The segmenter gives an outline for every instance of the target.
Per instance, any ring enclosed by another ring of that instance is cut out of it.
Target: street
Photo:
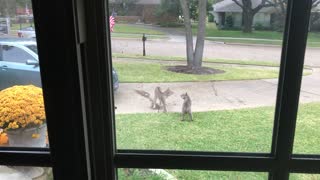
[[[206,41],[205,46],[204,53],[204,57],[209,58],[221,59],[244,60],[267,61],[275,62],[280,63],[281,51],[281,47],[277,46],[247,45],[243,45],[223,44],[218,42]],[[180,56],[184,57],[186,53],[185,42],[181,41],[182,36],[179,40],[176,41],[171,39],[167,40],[148,40],[146,43],[146,51],[147,55],[162,56]],[[142,54],[142,41],[135,39],[128,39],[112,38],[112,50],[114,53],[133,54]],[[311,66],[320,66],[320,48],[307,48],[306,53],[305,64]]]

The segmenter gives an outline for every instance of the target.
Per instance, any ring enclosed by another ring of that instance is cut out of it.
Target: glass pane
[[[44,167],[24,167],[18,166],[20,167],[14,166],[0,166],[0,179],[3,180],[53,180],[52,168]]]
[[[233,180],[245,180],[249,179],[262,180],[268,180],[268,173],[245,172],[237,172],[215,171],[207,171],[185,170],[175,170],[153,169],[118,169],[118,179],[121,180],[142,180],[140,179],[147,180],[190,180],[194,179],[203,180],[211,179],[228,180],[232,179]]]
[[[47,137],[46,118],[44,108],[42,89],[40,74],[38,53],[33,18],[33,14],[31,6],[31,0],[21,1],[6,0],[1,6],[0,11],[0,146],[48,147]]]
[[[320,154],[320,132],[319,134],[320,126],[320,85],[319,87],[320,79],[320,62],[319,60],[320,56],[320,52],[318,47],[320,47],[320,18],[318,11],[316,13],[314,7],[311,14],[310,25],[310,29],[308,37],[307,46],[305,57],[305,69],[310,71],[309,75],[303,77],[300,98],[300,102],[298,114],[296,131],[294,145],[294,153],[309,154]]]
[[[320,175],[318,174],[304,174],[292,173],[291,175],[290,173],[290,178],[288,179],[293,180],[320,180]]]
[[[148,1],[139,0],[125,1],[119,1],[109,0],[109,13],[107,20],[111,26],[112,48],[114,75],[115,106],[117,147],[121,149],[151,149],[205,151],[270,152],[280,59],[286,4],[281,4],[281,11],[273,7],[264,7],[250,18],[242,19],[242,8],[231,0],[230,3],[209,1],[208,5],[201,1],[190,1],[185,11],[179,0],[169,1],[164,0]],[[233,6],[234,12],[228,12],[228,5]],[[188,12],[191,18],[186,18]]]

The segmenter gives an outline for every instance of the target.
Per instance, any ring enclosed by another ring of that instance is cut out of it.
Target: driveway
[[[213,110],[220,110],[233,109],[248,108],[266,106],[274,106],[276,101],[277,85],[277,79],[271,79],[269,80],[256,80],[234,81],[206,82],[167,83],[121,83],[119,89],[115,94],[115,104],[117,107],[116,113],[133,113],[156,112],[150,108],[150,102],[143,97],[135,93],[135,89],[143,90],[148,92],[153,95],[154,88],[159,86],[163,89],[169,88],[174,91],[174,95],[170,96],[167,100],[169,112],[180,112],[181,110],[183,100],[179,97],[183,93],[188,92],[192,100],[192,108],[194,112],[208,111]],[[303,103],[320,101],[320,86],[314,85],[320,83],[320,69],[315,69],[313,74],[303,78],[302,90],[300,98],[301,102]]]

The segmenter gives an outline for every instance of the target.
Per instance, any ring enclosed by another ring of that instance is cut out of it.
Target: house
[[[233,26],[236,27],[242,27],[243,22],[242,17],[242,8],[238,5],[232,0],[224,0],[213,5],[213,13],[215,21],[219,26],[220,27],[224,27],[226,23],[227,17],[232,17],[233,21]],[[276,11],[277,10],[273,7],[265,7],[267,8],[263,8],[254,16],[253,25],[258,25],[258,24],[264,27],[270,27],[273,21],[274,16],[273,16]],[[261,0],[252,0],[252,7],[254,8],[258,6],[261,2]],[[238,2],[242,3],[242,0]]]
[[[218,27],[222,28],[226,26],[227,18],[231,17],[233,21],[233,27],[239,28],[242,27],[243,22],[242,17],[242,8],[238,5],[232,0],[223,0],[219,2],[214,4],[213,5],[213,9],[212,13],[214,17],[216,24],[217,22]],[[253,22],[253,26],[261,26],[267,28],[271,28],[277,17],[276,13],[281,10],[274,7],[264,7],[266,8],[262,8],[259,12],[255,14]],[[320,11],[320,4],[317,4],[320,0],[318,0],[313,3],[316,6],[312,8],[312,14],[319,13]],[[252,7],[254,8],[261,4],[261,0],[252,0]],[[315,22],[317,23],[311,23],[310,25],[311,29],[315,28],[320,29],[320,25],[316,25],[320,23],[319,22]],[[240,4],[241,3],[243,1],[239,0]],[[313,22],[313,19],[310,20]],[[315,20],[319,21],[318,19]]]
[[[109,0],[110,7],[110,11],[114,10],[117,14],[116,21],[131,23],[143,22],[144,23],[156,23],[161,20],[156,15],[156,10],[161,3],[161,0],[136,0],[128,1],[124,2],[123,0]]]

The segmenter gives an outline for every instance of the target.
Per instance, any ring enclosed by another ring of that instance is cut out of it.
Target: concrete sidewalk
[[[154,87],[160,86],[163,90],[169,87],[175,94],[171,96],[167,99],[168,107],[168,112],[180,112],[183,101],[180,96],[183,93],[188,92],[192,100],[192,108],[194,112],[208,111],[213,110],[234,109],[267,106],[274,106],[276,101],[277,85],[277,80],[273,79],[269,80],[257,80],[235,81],[205,82],[168,83],[121,83],[119,89],[115,94],[115,104],[117,107],[116,113],[133,113],[158,112],[150,108],[150,102],[143,97],[135,93],[135,89],[143,90],[148,92],[153,96]],[[317,68],[312,75],[303,78],[303,82],[300,102],[304,103],[311,102],[320,101],[320,86],[316,86],[320,81],[320,72]]]

